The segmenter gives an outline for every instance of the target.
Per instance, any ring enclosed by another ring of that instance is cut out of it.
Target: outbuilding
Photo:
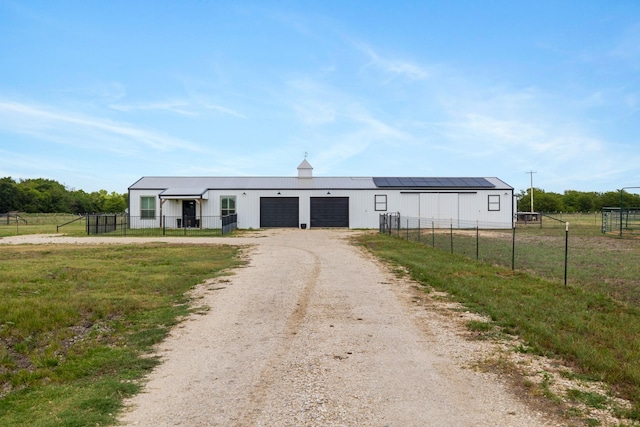
[[[143,177],[129,187],[129,223],[132,228],[155,226],[173,228],[188,227],[207,228],[222,216],[237,214],[237,228],[251,229],[274,227],[316,228],[321,227],[375,228],[379,226],[380,214],[399,212],[402,216],[430,219],[434,223],[461,228],[480,226],[486,228],[511,228],[514,218],[514,189],[498,178],[483,177],[314,177],[312,167],[306,159],[298,167],[298,176],[286,177]]]

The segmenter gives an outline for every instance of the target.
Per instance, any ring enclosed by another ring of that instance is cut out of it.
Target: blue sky
[[[0,177],[54,179],[73,189],[125,192],[140,176],[293,176],[306,151],[316,176],[497,176],[519,191],[528,188],[532,170],[534,186],[550,191],[613,191],[624,186],[640,186],[640,1],[383,1],[90,1],[0,1]]]

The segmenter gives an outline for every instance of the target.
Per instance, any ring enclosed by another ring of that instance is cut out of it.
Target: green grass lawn
[[[157,360],[146,355],[154,344],[162,340],[173,325],[191,310],[186,292],[205,279],[217,276],[239,264],[238,249],[230,246],[151,244],[147,245],[98,246],[30,245],[0,247],[0,287],[3,297],[0,301],[0,426],[90,426],[114,424],[124,398],[138,391],[138,380],[156,364]]]
[[[69,214],[20,214],[18,220],[11,218],[7,223],[7,218],[0,218],[0,237],[30,234],[49,234],[62,233],[75,236],[79,236],[86,235],[86,221],[83,219],[77,220],[80,216]]]
[[[87,236],[87,223],[84,217],[68,214],[20,214],[19,219],[11,218],[9,222],[4,218],[0,218],[0,238],[10,236],[34,234],[62,234],[77,237]],[[116,230],[97,235],[101,237],[159,237],[184,236],[195,237],[199,236],[206,237],[217,237],[222,236],[222,230],[218,228],[162,228],[158,227],[148,228],[128,228],[123,224],[124,218],[119,218]]]
[[[446,292],[470,309],[486,315],[506,332],[519,335],[530,349],[540,354],[564,359],[586,377],[604,381],[623,396],[635,403],[636,409],[623,414],[632,419],[640,419],[640,320],[640,310],[637,306],[615,300],[604,293],[578,286],[569,286],[524,272],[480,262],[423,244],[377,233],[368,233],[359,238],[359,242],[377,256],[395,265],[404,266],[413,279],[423,284],[426,293],[433,289]]]

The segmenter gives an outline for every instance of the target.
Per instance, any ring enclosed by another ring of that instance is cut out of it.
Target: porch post
[[[164,201],[160,195],[159,194],[160,206],[160,219],[159,217],[160,224],[160,228],[163,228],[163,205],[166,200],[165,198]]]

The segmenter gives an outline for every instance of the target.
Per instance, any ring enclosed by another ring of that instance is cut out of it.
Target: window
[[[234,196],[221,196],[221,216],[225,216],[235,214],[236,212],[236,197]]]
[[[387,209],[387,195],[375,195],[375,211],[386,211]]]
[[[155,219],[155,202],[156,198],[153,196],[142,196],[140,199],[140,204],[141,208],[140,215],[142,219]]]
[[[488,210],[491,211],[500,211],[500,195],[489,195],[488,198]]]

